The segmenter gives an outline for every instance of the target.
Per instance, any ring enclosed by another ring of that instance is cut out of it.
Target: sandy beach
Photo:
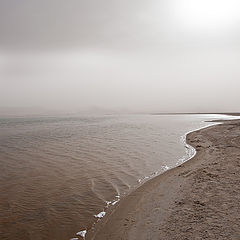
[[[233,121],[226,121],[220,125],[213,126],[193,132],[187,135],[187,142],[197,150],[196,156],[187,162],[160,175],[147,182],[140,187],[125,198],[113,209],[107,215],[103,220],[96,224],[95,229],[87,234],[86,239],[107,240],[133,240],[137,239],[142,240],[162,240],[213,239],[240,240],[240,135],[240,120]]]

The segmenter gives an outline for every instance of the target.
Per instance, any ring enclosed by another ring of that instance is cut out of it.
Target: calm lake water
[[[106,210],[106,204],[110,206],[144,182],[148,176],[161,173],[168,167],[173,167],[185,153],[185,149],[179,138],[187,132],[208,125],[202,121],[212,119],[214,115],[123,115],[119,116],[107,115],[105,116],[22,118],[0,119],[0,163],[1,167],[0,178],[0,224],[1,228],[0,239],[43,240],[67,240],[76,237],[76,233],[82,230],[91,228],[93,223],[97,221],[96,215]]]

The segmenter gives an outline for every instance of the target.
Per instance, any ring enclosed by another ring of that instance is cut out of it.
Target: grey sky
[[[96,107],[105,109],[139,111],[240,111],[239,103],[240,75],[240,3],[236,0],[136,0],[126,1],[106,0],[100,1],[94,0],[0,0],[0,107],[37,107],[70,111],[78,111]]]

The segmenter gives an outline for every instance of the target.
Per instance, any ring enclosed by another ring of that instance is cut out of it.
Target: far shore
[[[158,113],[152,113],[152,115],[193,115],[191,114],[195,115],[210,114],[228,115],[233,116],[240,116],[240,113],[236,112],[171,112],[167,113],[162,112]]]
[[[197,151],[195,157],[181,165],[166,172],[150,180],[144,184],[122,200],[116,206],[103,220],[96,224],[94,229],[88,232],[86,239],[103,240],[191,240],[211,239],[226,240],[240,240],[240,120],[232,120],[230,121],[223,121],[223,124],[209,127],[193,132],[187,135],[187,143],[194,147]]]

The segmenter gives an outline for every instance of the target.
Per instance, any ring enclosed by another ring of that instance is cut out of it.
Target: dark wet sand
[[[225,121],[224,124],[210,127],[191,133],[187,137],[187,142],[197,150],[197,154],[194,158],[180,166],[170,170],[159,176],[147,182],[120,202],[101,222],[97,224],[94,231],[88,233],[86,239],[107,240],[175,240],[198,240],[202,239],[235,240],[240,240],[240,120]]]

